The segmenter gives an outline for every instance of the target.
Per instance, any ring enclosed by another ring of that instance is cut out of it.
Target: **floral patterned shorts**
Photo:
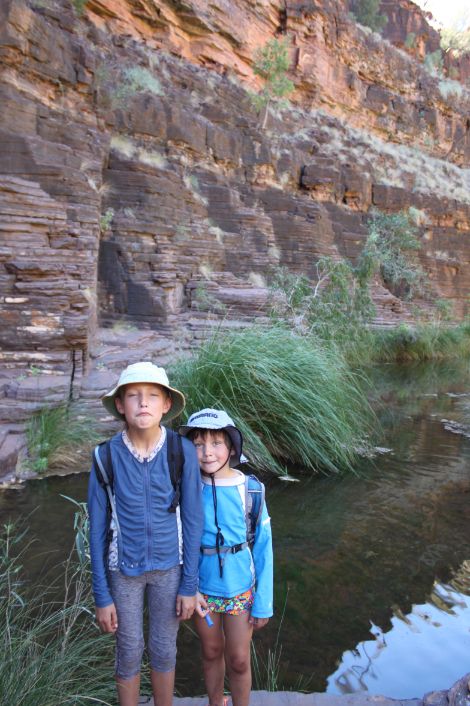
[[[237,615],[246,612],[250,611],[254,601],[254,593],[252,588],[247,591],[232,598],[226,598],[203,594],[204,598],[207,602],[208,608],[211,612],[222,613],[233,615]]]

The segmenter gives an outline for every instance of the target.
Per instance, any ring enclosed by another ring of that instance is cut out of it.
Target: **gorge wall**
[[[455,318],[466,313],[470,251],[470,90],[462,83],[432,74],[421,61],[438,47],[439,39],[421,11],[409,0],[383,0],[382,9],[389,18],[383,37],[353,22],[346,0],[168,0],[88,0],[82,12],[65,0],[3,0],[0,6],[0,270],[2,317],[0,340],[0,455],[6,470],[15,462],[25,419],[46,402],[55,404],[84,394],[101,328],[126,325],[155,332],[183,348],[195,344],[207,314],[243,321],[266,314],[266,279],[271,268],[281,265],[312,276],[319,255],[354,260],[363,246],[370,207],[390,213],[412,206],[421,212],[422,265],[430,275],[434,297],[452,300]],[[288,40],[295,90],[287,107],[271,111],[264,130],[249,94],[261,87],[253,71],[253,54],[272,37],[282,35]],[[377,282],[374,291],[380,321],[387,323],[412,317],[407,307]],[[413,46],[407,49],[407,37],[413,33]]]

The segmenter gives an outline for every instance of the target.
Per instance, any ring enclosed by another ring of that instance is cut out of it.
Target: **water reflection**
[[[427,684],[427,690],[440,690],[445,685],[450,686],[468,671],[468,656],[470,648],[470,562],[466,561],[452,580],[447,584],[436,582],[428,602],[413,606],[411,612],[405,616],[397,607],[391,620],[392,628],[385,633],[379,627],[371,623],[370,632],[375,639],[361,642],[355,649],[344,652],[338,669],[328,679],[327,692],[333,694],[347,694],[361,692],[377,693],[377,683],[384,694],[396,698],[422,697],[421,684]]]
[[[394,370],[386,370],[376,384],[377,398],[380,381],[385,391],[380,412],[385,431],[384,445],[392,448],[393,452],[357,469],[360,478],[320,479],[285,489],[271,492],[270,501],[277,552],[277,604],[281,603],[288,586],[289,592],[286,621],[283,630],[283,684],[293,685],[299,673],[310,679],[310,689],[320,691],[329,689],[329,675],[336,673],[342,655],[369,639],[370,624],[379,626],[383,633],[390,631],[397,614],[410,612],[413,604],[421,605],[436,579],[448,582],[451,569],[459,566],[470,554],[468,494],[470,490],[470,440],[445,430],[441,417],[460,419],[459,397],[449,396],[470,390],[467,366],[462,370],[436,366],[424,371],[416,367],[399,371],[400,388],[392,386]],[[410,698],[436,687],[445,688],[450,685],[447,663],[452,664],[453,631],[443,626],[438,650],[442,668],[437,669],[434,663],[412,673],[411,684],[398,668],[394,677],[394,689],[400,689],[400,696]],[[367,688],[371,693],[391,695],[388,682],[376,673]],[[406,659],[406,649],[400,650],[401,641],[388,652],[397,664]]]
[[[86,499],[87,475],[80,474],[61,477],[50,477],[40,480],[29,481],[21,487],[5,489],[0,492],[0,525],[12,521],[28,529],[27,536],[28,544],[22,553],[21,562],[24,568],[27,578],[35,582],[39,581],[46,582],[45,576],[51,574],[51,580],[62,571],[60,565],[71,551],[74,543],[73,521],[74,507],[64,496],[72,497],[81,502]]]
[[[338,657],[367,638],[371,622],[387,632],[394,620],[391,606],[397,605],[405,613],[428,594],[436,576],[448,581],[449,567],[456,566],[470,554],[468,493],[470,489],[467,446],[462,459],[462,439],[443,436],[440,424],[431,422],[431,431],[419,420],[412,424],[415,442],[407,447],[406,454],[381,459],[379,467],[362,473],[361,479],[323,480],[319,483],[308,483],[298,490],[289,488],[289,497],[282,500],[283,512],[276,496],[271,500],[277,555],[277,604],[281,604],[285,589],[290,587],[285,626],[282,636],[284,683],[293,684],[299,673],[311,678],[311,690],[324,691],[328,684],[327,677],[336,670]],[[413,688],[401,696],[410,698],[435,686],[416,673]],[[368,687],[372,693],[391,695],[387,690],[388,685],[378,679]],[[440,672],[440,688],[450,686],[443,668]],[[431,441],[435,452],[432,457],[425,451]],[[398,662],[402,659],[399,651],[395,656]],[[436,672],[431,665],[429,676]],[[395,675],[395,684],[402,679]]]

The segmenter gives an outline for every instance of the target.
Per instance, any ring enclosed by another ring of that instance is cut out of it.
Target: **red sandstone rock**
[[[0,278],[2,313],[0,365],[26,375],[31,367],[64,377],[64,388],[57,391],[57,400],[69,389],[74,398],[92,393],[85,382],[99,321],[110,326],[118,322],[155,332],[164,343],[161,356],[171,355],[174,331],[184,350],[203,335],[204,320],[217,321],[228,315],[234,326],[266,314],[266,280],[271,268],[281,265],[313,276],[318,256],[357,258],[366,235],[366,215],[372,205],[389,212],[410,206],[423,210],[421,261],[431,276],[436,296],[452,298],[458,316],[467,302],[470,222],[468,95],[445,94],[437,77],[430,75],[416,59],[353,22],[343,0],[268,0],[262,3],[190,0],[180,5],[164,0],[89,0],[82,20],[59,0],[6,0],[0,7],[0,151]],[[261,86],[253,71],[253,53],[279,32],[288,39],[292,62],[293,102],[285,111],[271,111],[264,131],[247,91]],[[437,37],[420,11],[408,0],[382,4],[389,17],[387,36],[400,47],[410,31],[419,37],[419,54],[433,49]],[[53,394],[41,380],[34,399],[5,398],[4,417],[22,421]],[[379,324],[410,319],[406,308],[380,285],[374,287]],[[197,299],[196,292],[205,292],[205,309]],[[122,350],[118,349],[113,362],[122,362]],[[132,89],[130,75],[142,82]]]

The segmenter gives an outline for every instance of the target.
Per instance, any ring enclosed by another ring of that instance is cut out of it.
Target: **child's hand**
[[[204,598],[202,594],[199,592],[197,592],[196,597],[196,607],[195,611],[200,617],[204,618],[208,612],[208,608],[207,603]]]
[[[186,620],[192,617],[193,613],[196,608],[196,596],[182,596],[178,594],[176,601],[176,613],[177,617],[181,620]]]
[[[262,628],[268,623],[269,619],[270,618],[260,618],[254,617],[250,615],[249,619],[249,623],[253,626],[253,630],[257,630]]]
[[[102,632],[107,633],[115,633],[118,627],[117,614],[114,603],[104,607],[95,607],[96,620]]]

